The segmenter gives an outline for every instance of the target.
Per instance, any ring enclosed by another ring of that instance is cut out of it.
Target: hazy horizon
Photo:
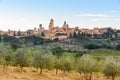
[[[120,0],[75,0],[52,0],[0,0],[0,30],[2,30],[7,31],[8,29],[15,30],[20,30],[24,31],[28,29],[34,29],[34,27],[38,28],[41,23],[46,30],[47,29],[51,18],[53,18],[55,22],[55,26],[62,26],[64,21],[68,21],[67,22],[71,28],[72,27],[78,26],[81,28],[87,28],[91,29],[95,27],[101,28],[106,27],[110,27],[118,29],[120,29],[120,7]]]

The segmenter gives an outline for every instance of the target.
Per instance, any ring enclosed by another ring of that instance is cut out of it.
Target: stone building
[[[53,39],[58,38],[59,40],[63,39],[67,39],[65,38],[69,37],[69,34],[74,32],[74,28],[69,28],[69,24],[65,23],[67,22],[65,20],[64,23],[62,27],[56,26],[55,28],[54,24],[54,20],[52,19],[50,19],[49,29],[46,31],[44,31],[45,35],[45,38],[48,38]]]

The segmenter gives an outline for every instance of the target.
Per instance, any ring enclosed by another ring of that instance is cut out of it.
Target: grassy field
[[[111,50],[107,49],[97,49],[95,50],[90,50],[89,53],[90,55],[95,56],[120,56],[120,51]]]
[[[4,72],[2,68],[0,70],[0,80],[82,80],[82,79],[79,73],[75,72],[76,71],[72,71],[68,73],[66,73],[64,74],[63,72],[59,71],[59,74],[56,75],[55,72],[55,70],[49,71],[44,70],[42,75],[40,75],[39,71],[34,70],[36,69],[30,68],[24,68],[22,73],[21,71],[20,71],[18,67],[8,67],[7,70],[6,68]],[[108,79],[103,75],[99,73],[95,73],[93,76],[93,80],[111,80],[109,79]],[[120,77],[117,77],[116,80],[120,80]]]
[[[80,75],[78,73],[74,72],[72,72],[64,74],[63,72],[59,71],[59,74],[57,75],[55,74],[55,70],[49,71],[44,70],[42,75],[40,75],[39,71],[34,70],[36,69],[30,68],[24,68],[22,73],[21,71],[20,71],[18,67],[8,67],[4,72],[1,68],[0,73],[0,80],[80,80]]]

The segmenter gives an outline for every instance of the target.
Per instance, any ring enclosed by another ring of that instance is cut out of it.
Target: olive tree
[[[56,70],[56,76],[58,73],[59,69],[61,69],[61,62],[59,58],[55,57],[55,60],[54,67]]]
[[[45,63],[46,60],[44,56],[44,53],[39,51],[37,51],[34,53],[33,60],[33,67],[38,68],[36,69],[40,68],[40,76],[42,73],[43,69],[44,69],[46,64]]]
[[[108,59],[107,58],[105,65],[104,64],[103,74],[104,72],[105,76],[110,77],[113,79],[111,80],[115,80],[115,76],[116,78],[119,74],[120,76],[120,62],[119,62],[112,58]]]
[[[82,77],[82,79],[88,80],[92,80],[92,77],[93,73],[98,71],[97,68],[97,62],[93,59],[94,58],[88,55],[84,55],[79,59],[77,65],[78,63],[77,68],[77,70],[80,74]]]
[[[54,67],[56,70],[56,74],[57,74],[59,69],[61,68],[61,64],[60,59],[63,54],[64,50],[60,47],[56,47],[52,49],[53,55],[55,56],[55,60]]]
[[[21,72],[24,66],[25,67],[29,66],[30,60],[29,56],[26,49],[20,48],[22,49],[19,49],[15,52],[14,57],[15,61],[15,65],[17,65],[21,67]]]
[[[73,68],[73,66],[74,58],[73,58],[69,56],[64,56],[60,58],[61,68],[62,71],[63,69],[65,75],[66,70],[68,72],[70,72]]]
[[[54,67],[55,60],[55,56],[50,53],[48,53],[44,55],[45,61],[45,66],[46,72],[48,70],[52,70]]]
[[[13,62],[13,53],[9,45],[4,43],[0,43],[0,64],[3,65],[4,68],[7,67],[7,66],[12,64]]]
[[[64,51],[61,47],[56,47],[52,49],[53,55],[54,55],[58,58],[60,58],[62,55]]]

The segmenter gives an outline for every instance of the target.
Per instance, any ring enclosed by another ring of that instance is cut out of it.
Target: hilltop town
[[[41,25],[43,24],[39,24],[39,28],[30,29],[25,31],[19,31],[21,30],[17,31],[12,30],[4,31],[0,30],[0,34],[2,35],[15,36],[16,38],[28,36],[37,35],[41,35],[43,38],[48,39],[54,39],[58,38],[59,40],[68,38],[69,37],[74,35],[75,34],[79,34],[77,35],[82,34],[89,34],[90,38],[94,38],[94,35],[99,35],[99,38],[102,38],[102,34],[106,33],[109,29],[112,29],[109,27],[101,28],[97,28],[97,27],[93,29],[87,29],[85,28],[79,29],[79,27],[76,27],[72,28],[66,23],[68,22],[64,21],[63,26],[55,26],[54,23],[54,19],[50,19],[50,22],[48,27],[49,27],[46,31],[43,26]],[[118,38],[120,37],[120,33],[117,33],[117,38]],[[114,34],[112,36],[113,38],[116,37]],[[114,31],[117,31],[115,28]]]

